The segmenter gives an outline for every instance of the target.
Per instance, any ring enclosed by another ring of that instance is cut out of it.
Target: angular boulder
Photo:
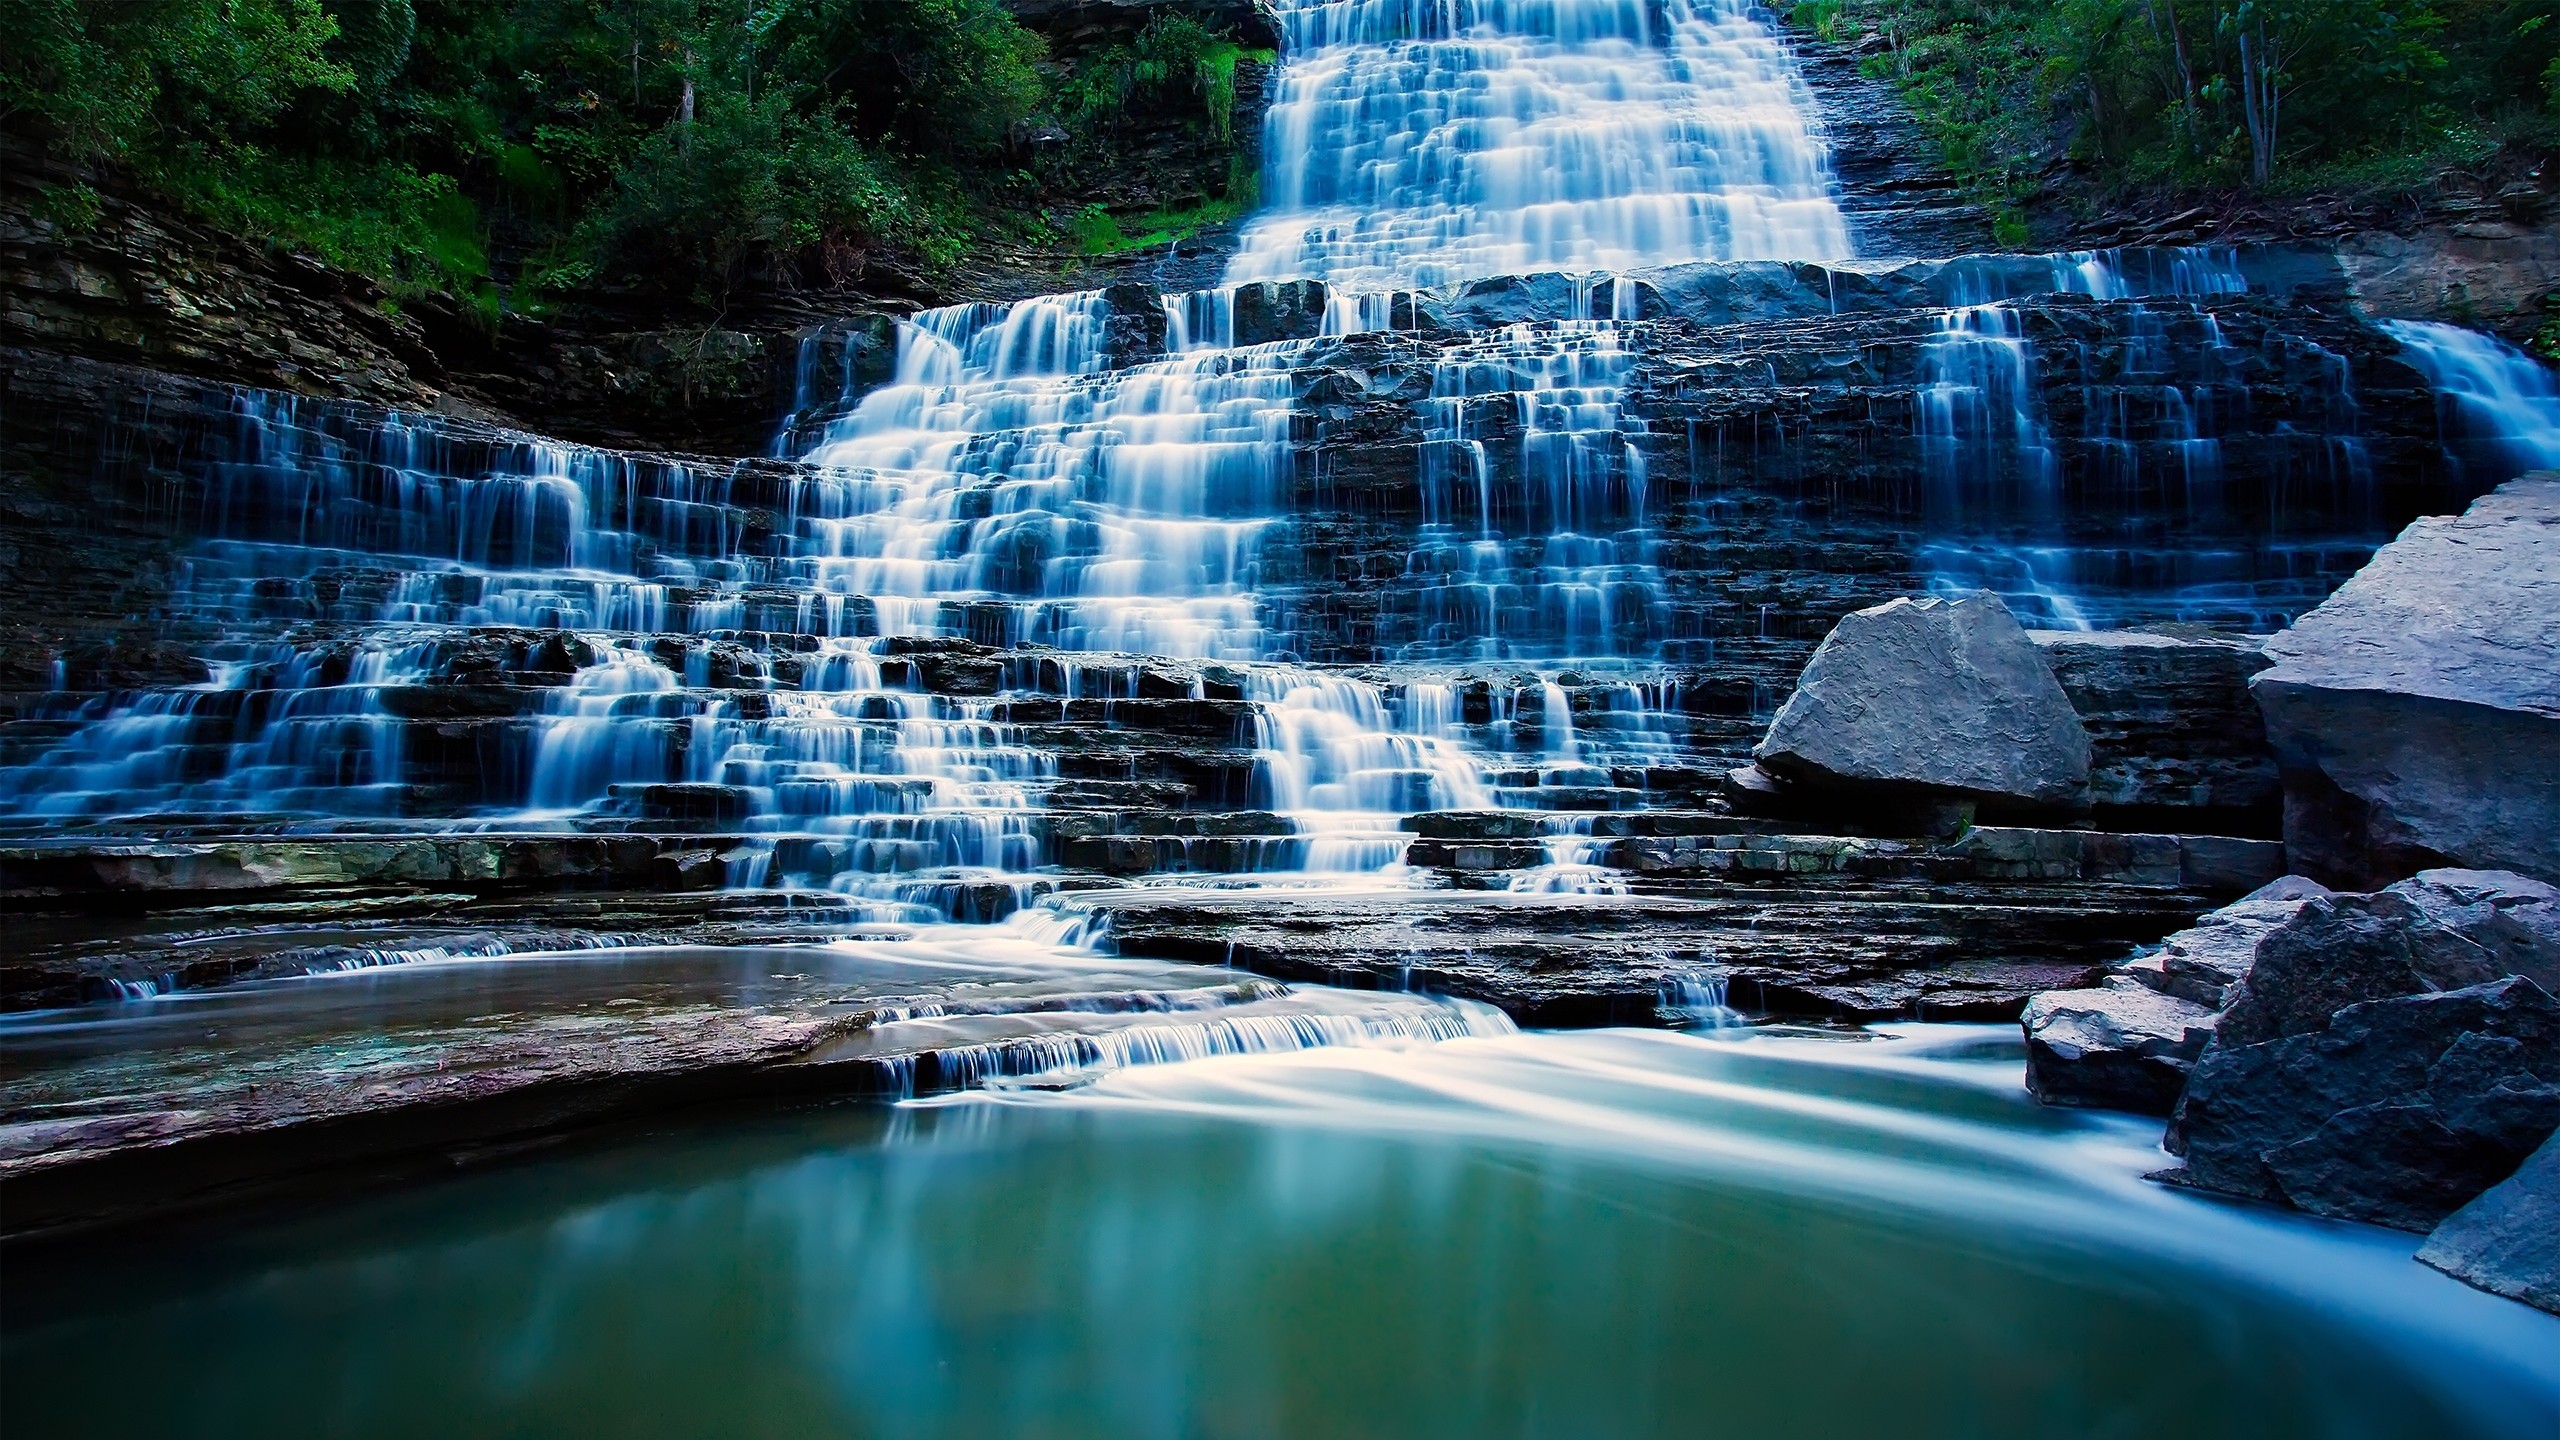
[[[2294,916],[2308,900],[2332,893],[2312,882],[2288,876],[2201,918],[2193,927],[2168,938],[2157,951],[2118,968],[2095,987],[2038,994],[2020,1017],[2028,1048],[2027,1085],[2046,1104],[2112,1109],[2165,1116],[2172,1112],[2193,1066],[2212,1039],[2223,1008],[2251,969],[2259,945]]]
[[[2493,1187],[2438,1225],[2415,1258],[2473,1286],[2560,1314],[2560,1133],[2553,1135],[2508,1179]]]
[[[2473,504],[2462,516],[2420,519],[2382,549],[2345,586],[2265,646],[2276,663],[2251,681],[2285,780],[2285,838],[2296,869],[2334,885],[2362,889],[2445,863],[2503,869],[2560,881],[2560,474],[2543,472],[2513,481]]]
[[[2283,1200],[2307,1211],[2421,1230],[2501,1179],[2560,1121],[2560,915],[2560,890],[2512,873],[2434,869],[2375,894],[2314,896],[2264,938],[2188,1081],[2167,1136],[2168,1149],[2187,1156],[2186,1183],[2255,1198]]]
[[[2508,1175],[2560,1125],[2560,1003],[2529,979],[2511,977],[2492,984],[2348,1005],[2320,1029],[2258,1044],[2231,1046],[2220,1036],[2194,1067],[2170,1128],[2168,1147],[2185,1156],[2183,1183],[2244,1197],[2280,1201],[2310,1213],[2425,1231]]]
[[[2261,945],[2269,936],[2295,918],[2309,901],[2335,896],[2329,889],[2302,877],[2288,875],[2198,919],[2193,927],[2166,938],[2158,952],[2130,966],[2149,986],[2219,1012],[2229,1007],[2255,966]]]
[[[2372,895],[2336,895],[2314,899],[2264,939],[2217,1032],[2223,1046],[2252,1045],[2323,1029],[2337,1011],[2356,1003],[2484,984],[2511,975],[2525,975],[2547,991],[2560,990],[2560,891],[2510,873],[2434,870]]]
[[[2032,806],[2070,805],[2086,796],[2091,742],[2068,698],[2036,647],[1997,596],[1978,592],[1955,600],[1903,598],[1846,616],[1820,645],[1753,756],[1759,768],[1786,781],[1822,789],[1866,787]]]

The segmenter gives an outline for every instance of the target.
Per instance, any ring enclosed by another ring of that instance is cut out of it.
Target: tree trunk
[[[2251,177],[2255,184],[2264,185],[2271,177],[2274,144],[2271,60],[2260,25],[2242,27],[2239,36],[2242,76],[2242,107],[2251,147]]]
[[[2200,148],[2197,118],[2200,113],[2200,99],[2189,52],[2175,9],[2175,0],[2157,0],[2157,6],[2153,13],[2156,27],[2165,31],[2171,44],[2180,110],[2178,125],[2191,150]]]

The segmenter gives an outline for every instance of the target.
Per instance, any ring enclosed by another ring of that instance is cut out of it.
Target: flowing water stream
[[[12,1263],[1,1412],[13,1434],[372,1434],[1283,1436],[1690,1435],[2531,1437],[2560,1424],[2560,1323],[2412,1263],[2413,1238],[2214,1204],[2148,1185],[2153,1126],[2038,1107],[2019,1087],[2014,1031],[1920,1026],[1864,1039],[1603,1032],[1466,1039],[1415,1049],[1342,1049],[1125,1071],[1077,1091],[1009,1091],[681,1127],[320,1213]]]

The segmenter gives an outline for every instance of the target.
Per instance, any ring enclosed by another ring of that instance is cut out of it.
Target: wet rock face
[[[2509,1178],[2493,1187],[2438,1225],[2416,1255],[2418,1260],[2477,1287],[2560,1315],[2560,1134],[2554,1134]]]
[[[1895,96],[1862,74],[1861,63],[1884,44],[1877,36],[1856,44],[1833,43],[1791,26],[1786,37],[1822,122],[1832,167],[1842,186],[1841,207],[1860,254],[1935,256],[1971,253],[1993,247],[1991,218],[1968,198],[1934,146]]]
[[[480,965],[429,968],[376,957],[397,969],[205,997],[222,1020],[201,1026],[111,1012],[70,1018],[103,1031],[106,1043],[17,1056],[0,1082],[0,1234],[89,1225],[345,1170],[432,1171],[581,1126],[693,1104],[847,1095],[891,1097],[963,1086],[1001,1075],[1072,1075],[1186,1057],[1285,1048],[1273,1035],[1315,1043],[1508,1032],[1498,1015],[1441,1001],[1299,989],[1211,968],[1130,962],[1066,963],[1040,953],[955,953],[877,928],[842,946],[759,944],[755,933],[695,932],[714,947],[488,959],[502,934],[464,931],[395,930],[379,939],[422,946],[482,944]],[[324,946],[305,946],[304,964],[330,969]],[[160,1026],[139,1042],[118,1028]],[[547,934],[510,932],[533,949]]]
[[[2030,631],[2092,740],[2089,798],[2101,817],[2132,827],[2275,835],[2281,825],[2281,785],[2249,679],[2269,664],[2256,640],[2206,632],[2131,630],[2104,632]]]
[[[2348,1005],[2319,1030],[2261,1044],[2212,1049],[2196,1066],[2171,1131],[2171,1146],[2185,1157],[2184,1182],[2224,1193],[2283,1202],[2312,1213],[2424,1232],[2512,1172],[2560,1123],[2560,1036],[2560,1002],[2521,977],[2449,992]]]
[[[1996,597],[1980,593],[1954,601],[1897,601],[1846,616],[1816,651],[1796,689],[1753,754],[1761,769],[1809,785],[1905,787],[1983,800],[2032,805],[2065,805],[2086,794],[2091,746],[2077,714],[2032,642]]]
[[[2107,958],[2194,915],[2196,902],[2175,890],[2142,891],[2083,884],[1897,883],[1805,864],[1811,844],[1759,851],[1760,869],[1732,869],[1721,884],[1689,877],[1679,889],[1625,896],[1515,893],[1226,894],[1149,889],[1078,897],[1121,954],[1231,964],[1278,978],[1457,995],[1496,1004],[1524,1025],[1655,1024],[1683,989],[1716,988],[1741,1010],[1838,1019],[2010,1020],[2033,992],[2085,982]]]
[[[2251,681],[2286,777],[2286,837],[2298,869],[2336,884],[2380,884],[2430,864],[2454,863],[2560,877],[2560,476],[2542,474],[2511,482],[2458,516],[2414,523],[2339,591],[2266,646],[2276,664]]]

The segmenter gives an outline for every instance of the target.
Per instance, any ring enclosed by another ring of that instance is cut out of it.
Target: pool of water
[[[2560,1321],[2463,1287],[2411,1261],[2416,1238],[2211,1203],[2150,1184],[2156,1125],[2038,1108],[2021,1090],[2014,1029],[1894,1028],[1866,1039],[1592,1032],[1329,1050],[1128,1070],[1065,1092],[1029,1088],[669,1126],[374,1198],[10,1256],[0,1335],[0,1417],[9,1435],[186,1435],[1893,1436],[2547,1436],[2560,1432]]]

